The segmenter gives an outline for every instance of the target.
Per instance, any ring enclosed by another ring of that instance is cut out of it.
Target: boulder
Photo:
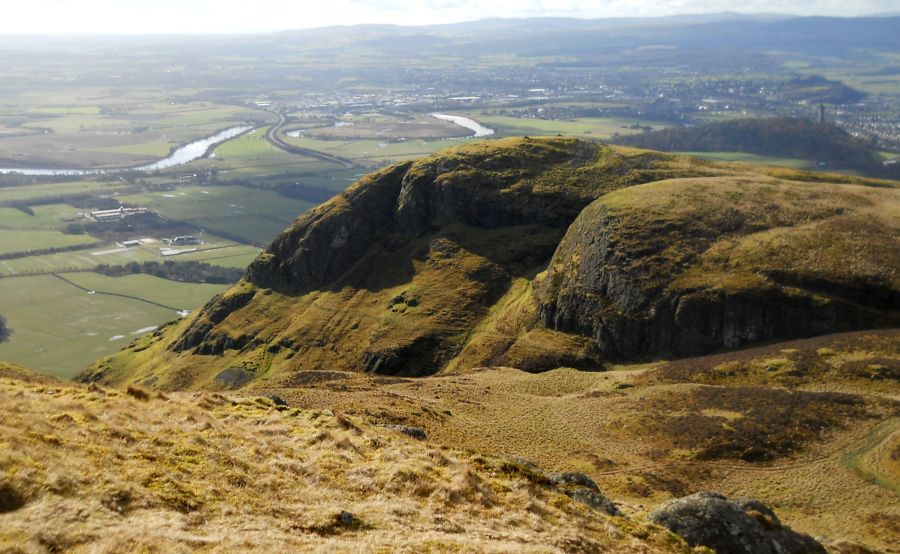
[[[766,505],[758,501],[745,498],[729,499],[720,494],[712,492],[701,492],[696,494],[666,502],[655,509],[647,518],[652,522],[658,524],[681,536],[692,546],[704,546],[721,553],[736,554],[826,554],[825,548],[811,537],[794,531],[782,524],[775,513]]]
[[[602,494],[596,482],[583,473],[570,472],[552,473],[546,475],[549,480],[565,494],[574,500],[582,503],[597,511],[613,516],[621,515],[620,511],[615,504]]]

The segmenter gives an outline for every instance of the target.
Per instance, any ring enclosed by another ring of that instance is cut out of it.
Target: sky
[[[714,13],[723,11],[848,16],[900,11],[900,0],[507,0],[161,0],[1,0],[3,8],[0,29],[1,34],[36,33],[253,33],[326,26],[371,23],[391,23],[413,25],[468,21],[491,17],[529,17],[544,16],[590,18],[660,16],[678,14]]]

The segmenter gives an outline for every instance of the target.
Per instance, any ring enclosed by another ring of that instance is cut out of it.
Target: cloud
[[[67,32],[146,33],[171,32],[180,33],[257,32],[341,24],[392,23],[407,25],[456,22],[492,17],[529,17],[542,16],[598,18],[607,17],[656,16],[689,13],[710,13],[728,11],[852,16],[897,10],[896,0],[741,0],[388,0],[335,0],[319,3],[282,0],[156,0],[30,0],[10,2],[4,8],[4,16],[0,22],[0,33]]]

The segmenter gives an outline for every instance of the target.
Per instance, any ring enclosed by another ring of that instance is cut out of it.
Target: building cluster
[[[140,214],[150,213],[149,209],[142,207],[121,207],[114,209],[90,211],[90,217],[100,223],[104,223],[120,221],[128,217]]]
[[[183,236],[178,236],[170,239],[166,238],[162,239],[165,244],[173,245],[177,246],[186,245],[196,245],[203,244],[202,240],[199,237],[191,235],[187,235]]]

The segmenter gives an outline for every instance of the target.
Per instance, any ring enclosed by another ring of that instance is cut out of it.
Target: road
[[[289,153],[306,156],[325,161],[342,165],[349,169],[357,166],[352,160],[345,158],[310,149],[300,147],[286,143],[280,138],[280,130],[287,124],[287,118],[280,112],[273,110],[268,110],[279,117],[279,122],[269,129],[266,135],[266,139],[274,146]]]

